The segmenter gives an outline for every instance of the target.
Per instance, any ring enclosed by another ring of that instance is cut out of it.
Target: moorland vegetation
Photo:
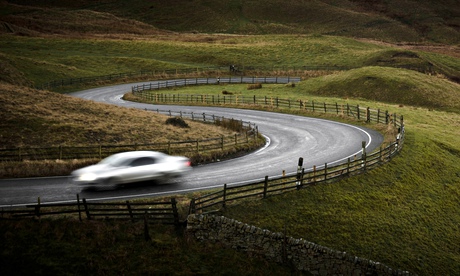
[[[0,2],[0,118],[1,147],[31,146],[66,143],[98,143],[102,140],[120,143],[155,139],[154,133],[142,131],[143,125],[166,120],[140,111],[102,105],[34,88],[52,80],[147,70],[237,65],[241,68],[264,67],[272,70],[257,71],[245,70],[247,74],[300,75],[304,81],[293,87],[263,85],[261,89],[245,90],[244,86],[187,87],[173,93],[258,93],[286,98],[358,104],[403,114],[407,130],[405,148],[392,162],[370,172],[332,184],[314,186],[296,192],[227,207],[221,214],[272,231],[287,229],[289,235],[422,275],[460,275],[460,254],[458,250],[460,211],[460,94],[459,7],[457,1],[359,1],[251,1],[128,1],[54,1],[9,0]],[[143,240],[142,225],[43,219],[39,221],[0,221],[1,275],[32,274],[204,274],[292,274],[290,269],[214,245],[195,244],[166,227],[154,229],[150,243]],[[306,71],[298,68],[306,65],[354,68],[349,70]],[[176,129],[162,124],[164,128],[156,135],[187,136]],[[59,92],[69,92],[106,83],[89,83],[84,86],[59,88]],[[192,195],[181,195],[184,206]],[[143,118],[146,122],[133,122],[132,116]],[[131,82],[140,79],[119,79],[116,81]],[[106,121],[106,117],[116,117],[118,121]],[[224,130],[213,129],[217,134]]]

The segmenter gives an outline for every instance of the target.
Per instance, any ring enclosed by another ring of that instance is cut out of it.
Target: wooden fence
[[[63,79],[50,81],[42,84],[37,87],[39,89],[51,89],[69,86],[77,86],[102,81],[113,81],[126,78],[158,77],[161,76],[175,76],[197,74],[207,74],[212,73],[225,75],[223,74],[241,74],[245,71],[260,72],[274,72],[279,71],[284,72],[307,71],[337,71],[353,69],[355,67],[335,66],[316,66],[312,65],[306,66],[281,66],[277,65],[269,66],[237,66],[231,65],[229,66],[190,67],[186,68],[164,69],[155,69],[121,73],[117,73],[105,75]]]
[[[392,123],[396,127],[402,124],[402,115],[399,119],[396,113],[391,113],[378,109],[372,109],[369,107],[363,107],[359,105],[354,106],[349,104],[330,103],[310,101],[285,99],[281,99],[277,97],[269,97],[265,96],[261,97],[254,96],[234,95],[200,95],[178,94],[151,93],[145,91],[135,94],[154,103],[183,104],[200,104],[223,105],[255,105],[267,108],[282,108],[334,114],[355,118],[369,123],[371,122],[388,124]]]
[[[206,123],[211,123],[220,126],[239,132],[234,135],[217,137],[205,139],[201,139],[178,141],[173,141],[144,144],[106,145],[78,146],[35,147],[21,147],[6,149],[0,149],[0,161],[46,160],[52,160],[93,159],[100,159],[118,152],[138,150],[150,150],[163,152],[168,154],[185,155],[191,155],[210,151],[223,150],[226,148],[249,143],[258,138],[258,127],[253,123],[240,120],[229,119],[224,117],[201,113],[188,113],[179,111],[161,110],[150,110],[159,113],[165,114],[171,117],[175,116],[188,118],[194,121],[200,121]]]
[[[153,82],[135,86],[132,87],[132,93],[136,95],[144,91],[156,90],[180,86],[200,85],[217,84],[227,83],[230,84],[244,84],[242,83],[251,84],[261,83],[268,84],[266,83],[278,84],[297,83],[302,79],[299,77],[282,76],[268,77],[251,77],[245,76],[233,77],[225,76],[227,77],[201,78],[190,78],[167,80],[160,80]]]
[[[193,198],[190,204],[189,213],[203,213],[214,212],[223,208],[228,204],[243,199],[252,197],[265,198],[272,195],[293,190],[297,190],[312,185],[337,181],[344,178],[364,172],[382,164],[390,161],[402,148],[404,140],[404,135],[399,135],[400,139],[370,154],[363,152],[360,158],[348,158],[347,162],[332,166],[330,166],[326,163],[322,168],[314,167],[309,169],[301,168],[300,172],[280,177],[274,177],[270,178],[266,175],[265,180],[242,185],[231,186],[224,184],[222,190],[207,194],[197,198]]]
[[[227,67],[216,67],[202,67],[170,69],[160,69],[144,70],[133,72],[117,73],[105,75],[63,79],[50,81],[39,86],[38,89],[51,89],[60,87],[71,86],[76,86],[99,81],[112,81],[125,78],[129,78],[144,77],[152,76],[169,75],[169,76],[176,75],[189,74],[207,72],[217,71],[228,70]]]
[[[179,102],[215,104],[243,104],[259,105],[264,107],[277,108],[297,109],[315,112],[330,113],[352,117],[368,123],[372,122],[386,124],[392,124],[398,131],[394,141],[371,154],[367,154],[364,147],[360,158],[352,160],[349,158],[346,162],[332,166],[326,164],[321,168],[314,167],[307,170],[303,169],[295,175],[290,175],[279,178],[266,178],[262,181],[231,187],[224,185],[222,190],[200,197],[192,199],[189,210],[190,213],[200,213],[216,211],[225,206],[230,202],[249,197],[259,197],[264,198],[272,194],[302,188],[307,186],[336,180],[363,172],[388,161],[403,148],[405,133],[403,117],[379,109],[363,108],[358,105],[340,104],[317,103],[313,101],[305,101],[253,96],[251,97],[237,96],[217,97],[213,98],[209,95],[181,95],[163,94],[157,95],[153,99],[171,103],[175,100]],[[215,101],[210,102],[205,100],[211,98]]]
[[[77,203],[54,203],[40,204],[40,199],[37,204],[28,205],[24,208],[13,209],[9,208],[0,210],[1,219],[10,220],[28,218],[40,218],[48,216],[67,215],[65,216],[73,215],[78,216],[80,222],[85,216],[87,220],[95,219],[107,219],[130,220],[134,221],[147,219],[150,223],[165,224],[169,224],[178,226],[181,224],[175,198],[173,198],[169,201],[140,203],[132,202],[127,201],[123,203],[95,202],[91,202],[85,199],[80,200],[77,194]]]

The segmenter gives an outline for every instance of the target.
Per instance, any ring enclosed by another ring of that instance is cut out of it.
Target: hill
[[[40,1],[26,0],[9,0],[3,2],[0,20],[8,24],[4,31],[25,30],[36,32],[50,32],[49,28],[86,33],[90,27],[94,32],[107,33],[122,31],[141,34],[155,33],[159,29],[182,32],[224,33],[243,34],[313,34],[334,35],[397,42],[429,42],[449,44],[456,44],[460,42],[460,6],[456,0],[435,1],[431,0],[418,1],[414,0],[374,0],[370,1],[358,0],[326,0],[304,1],[291,0],[249,1],[236,0],[202,1],[167,0],[153,1],[133,0],[128,2],[121,0],[110,1],[106,0],[95,1],[85,0],[75,1],[65,0],[61,1],[45,0]],[[112,17],[116,17],[117,25],[103,24]]]
[[[404,149],[392,162],[369,172],[331,185],[320,185],[260,201],[250,201],[226,208],[222,214],[273,231],[284,231],[328,247],[348,252],[422,275],[460,275],[460,256],[458,248],[460,217],[459,212],[460,178],[459,97],[460,62],[459,46],[459,0],[430,1],[391,0],[353,1],[349,0],[269,1],[215,0],[132,0],[11,0],[0,2],[0,141],[2,145],[80,143],[150,140],[144,125],[160,124],[144,112],[128,110],[84,101],[29,87],[54,80],[119,73],[125,71],[222,66],[239,62],[238,66],[269,68],[264,71],[248,71],[255,74],[306,74],[305,80],[294,87],[284,87],[280,94],[270,91],[274,97],[285,97],[287,93],[298,92],[294,98],[311,97],[323,101],[327,97],[338,97],[331,100],[382,108],[403,115],[407,128]],[[200,248],[168,231],[155,233],[153,243],[144,243],[142,234],[143,224],[133,230],[108,222],[103,225],[74,223],[67,220],[42,221],[24,221],[1,224],[0,244],[5,244],[0,265],[8,274],[89,274],[125,273],[194,274],[282,274],[250,257],[233,257],[234,251],[217,249],[212,245]],[[306,65],[330,69],[326,72],[304,70]],[[29,170],[24,162],[14,168]],[[139,112],[135,121],[131,121],[132,112]],[[167,131],[161,135],[183,136]],[[343,66],[352,70],[332,70]],[[44,170],[49,171],[49,164],[44,164]]]

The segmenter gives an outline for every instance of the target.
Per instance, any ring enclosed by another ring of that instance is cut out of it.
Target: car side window
[[[135,159],[130,162],[129,166],[133,167],[137,166],[141,166],[155,164],[156,162],[157,161],[153,158],[149,157],[143,157]]]

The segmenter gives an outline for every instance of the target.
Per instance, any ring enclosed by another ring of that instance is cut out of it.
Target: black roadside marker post
[[[302,175],[301,177],[303,166],[303,159],[301,156],[298,161],[297,173],[296,180],[297,178],[296,186],[297,184],[297,189],[300,189],[301,181],[300,182]]]

